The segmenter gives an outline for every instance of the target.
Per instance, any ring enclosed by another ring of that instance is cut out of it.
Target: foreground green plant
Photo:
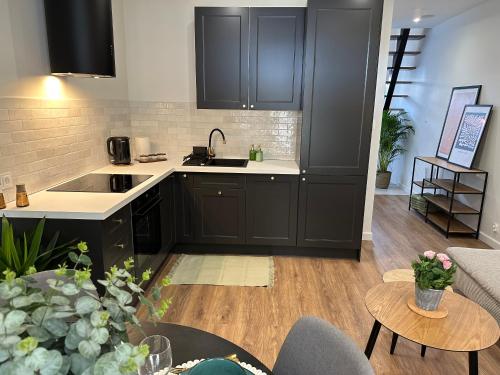
[[[136,308],[131,305],[134,295],[147,307],[149,319],[155,321],[161,319],[169,307],[170,300],[161,300],[161,289],[170,283],[167,277],[153,287],[152,301],[145,297],[141,285],[151,277],[151,271],[144,272],[139,282],[132,276],[133,266],[133,259],[126,260],[121,268],[114,266],[106,274],[106,279],[97,281],[106,288],[103,296],[97,296],[96,287],[91,280],[91,259],[85,254],[88,250],[86,244],[82,242],[77,245],[79,253],[70,252],[69,257],[75,265],[71,269],[64,264],[55,271],[55,278],[47,280],[48,289],[44,290],[38,289],[35,280],[28,276],[17,277],[15,271],[4,270],[5,281],[0,282],[0,375],[29,375],[33,374],[50,375],[62,374],[89,375],[136,374],[148,354],[148,346],[135,346],[128,343],[127,328],[129,324],[140,328],[140,323],[135,314]]]
[[[70,251],[75,249],[74,241],[58,245],[59,233],[57,231],[47,244],[42,244],[42,239],[45,223],[45,219],[41,219],[36,226],[33,231],[23,234],[22,238],[15,238],[13,226],[5,216],[2,219],[2,226],[0,252],[0,278],[3,278],[3,272],[7,270],[12,270],[18,275],[23,275],[30,274],[48,269],[53,265],[57,265]]]
[[[407,112],[402,112],[394,113],[390,111],[384,111],[383,114],[380,139],[380,143],[378,163],[378,172],[387,172],[389,165],[400,155],[407,151],[402,144],[411,134],[416,134],[413,126],[407,118]]]

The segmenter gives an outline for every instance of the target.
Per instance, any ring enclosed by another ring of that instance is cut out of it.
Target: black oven
[[[161,210],[161,204],[162,200],[158,184],[143,194],[132,202],[133,232],[134,253],[136,277],[140,280],[143,271],[150,268],[155,272],[162,262],[158,262],[158,258],[162,255]]]

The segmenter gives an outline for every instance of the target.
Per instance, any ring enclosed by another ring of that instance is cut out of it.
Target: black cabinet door
[[[249,102],[251,109],[296,110],[301,109],[302,71],[305,13],[305,8],[267,8],[250,8],[250,19]]]
[[[301,168],[309,174],[328,175],[363,175],[367,173],[376,84],[383,0],[308,0],[304,79],[303,118],[301,153]]]
[[[174,192],[175,178],[173,174],[164,179],[160,184],[160,195],[162,199],[161,206],[161,221],[162,227],[161,232],[162,236],[162,250],[166,253],[172,248],[175,243],[175,199]]]
[[[193,179],[192,175],[184,173],[176,174],[176,190],[175,194],[176,196],[175,206],[176,218],[176,241],[180,243],[186,243],[194,241],[194,226],[195,224],[193,219],[194,209]]]
[[[245,194],[243,190],[233,189],[209,188],[195,188],[195,209],[196,241],[200,243],[227,244],[245,244]]]
[[[246,241],[248,244],[263,245],[273,245],[296,246],[298,184],[298,176],[267,175],[247,176],[246,211]]]
[[[303,176],[300,182],[299,195],[298,245],[304,247],[319,247],[349,249],[359,249],[361,244],[366,181],[366,177],[362,176]]]
[[[196,73],[197,95],[197,108],[212,108],[239,109],[247,107],[248,93],[248,8],[214,7],[195,7],[195,14]]]

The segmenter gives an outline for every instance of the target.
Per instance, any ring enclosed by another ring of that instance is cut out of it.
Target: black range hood
[[[47,34],[51,71],[52,75],[65,76],[92,77],[115,77],[115,69],[112,13],[111,0],[45,0],[45,10]]]

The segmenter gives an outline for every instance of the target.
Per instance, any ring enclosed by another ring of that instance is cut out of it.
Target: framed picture
[[[473,105],[477,104],[482,86],[478,85],[476,86],[453,87],[452,91],[441,135],[436,154],[436,157],[447,160],[449,157],[462,115],[466,105]]]
[[[491,105],[467,105],[464,110],[448,161],[451,163],[467,168],[471,168],[474,162],[475,157],[481,141],[483,134],[488,122],[493,106]]]

